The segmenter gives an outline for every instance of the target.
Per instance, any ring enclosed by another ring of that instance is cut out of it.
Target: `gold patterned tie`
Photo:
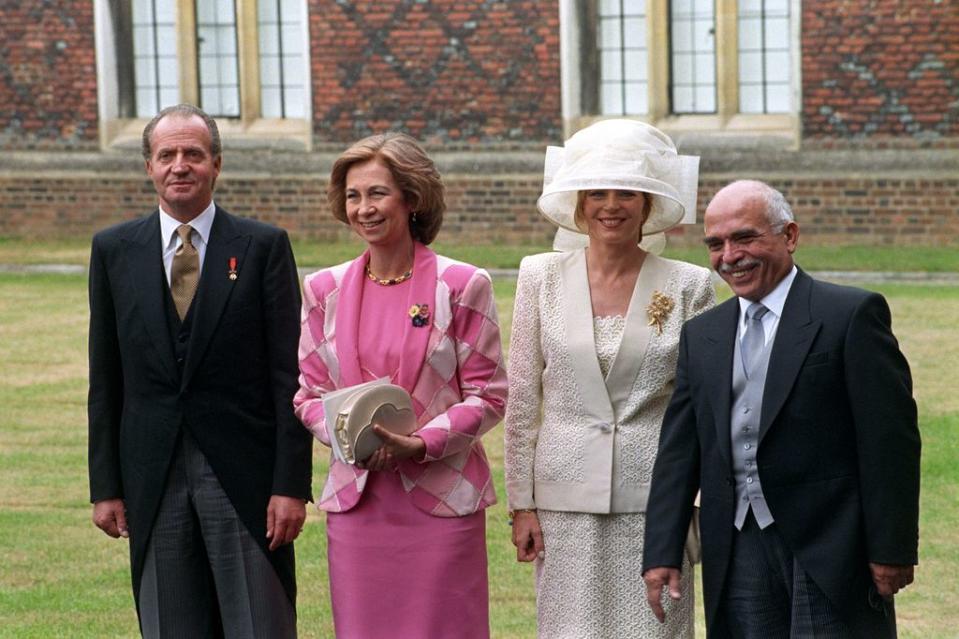
[[[192,227],[184,224],[179,226],[176,230],[182,241],[174,254],[171,270],[171,292],[180,320],[184,319],[189,309],[197,288],[199,275],[199,255],[191,240]]]

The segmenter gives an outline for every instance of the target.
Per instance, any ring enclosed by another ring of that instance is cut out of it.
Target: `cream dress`
[[[693,574],[691,565],[684,559],[681,586],[683,597],[677,602],[664,598],[667,624],[659,624],[646,601],[646,591],[642,575],[642,543],[645,527],[645,513],[597,514],[540,510],[538,514],[547,551],[545,559],[536,561],[538,626],[539,637],[560,639],[693,638]],[[624,316],[594,317],[594,337],[601,372],[606,376],[619,349],[625,325]],[[659,434],[648,443],[655,447]]]

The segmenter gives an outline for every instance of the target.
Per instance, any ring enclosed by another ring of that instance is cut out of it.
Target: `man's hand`
[[[125,505],[122,499],[117,498],[98,501],[94,503],[92,517],[94,524],[108,535],[114,538],[129,538],[129,532],[125,515]]]
[[[530,562],[539,557],[544,557],[545,548],[538,516],[535,511],[518,511],[513,514],[512,531],[512,540],[517,552],[517,562]]]
[[[879,594],[884,597],[890,597],[913,582],[914,578],[914,566],[910,565],[891,565],[874,563],[870,563],[869,565],[873,581]]]
[[[371,471],[394,470],[396,461],[409,458],[422,458],[426,451],[426,444],[420,437],[397,435],[381,427],[377,424],[373,425],[374,432],[383,442],[380,448],[375,451],[372,456],[359,465],[364,468]]]
[[[305,501],[299,498],[277,495],[273,495],[269,502],[267,512],[267,530],[266,537],[271,540],[269,548],[272,551],[281,546],[294,541],[301,531],[306,518]]]
[[[663,589],[668,588],[670,599],[677,600],[681,599],[680,584],[681,573],[679,569],[668,567],[657,567],[646,570],[643,575],[647,591],[647,601],[655,616],[661,623],[665,623],[666,614],[661,601]]]

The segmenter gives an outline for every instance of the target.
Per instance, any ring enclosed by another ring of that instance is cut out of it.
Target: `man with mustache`
[[[296,637],[293,545],[305,521],[305,500],[310,499],[312,438],[293,413],[292,399],[297,387],[300,296],[295,264],[286,232],[262,223],[230,215],[213,202],[213,188],[221,166],[221,143],[215,120],[196,107],[184,104],[164,109],[144,128],[142,147],[146,170],[158,195],[158,211],[97,233],[93,241],[89,280],[90,304],[89,470],[94,523],[112,538],[129,538],[134,594],[144,637]]]
[[[895,638],[894,594],[913,581],[913,567],[917,562],[920,440],[909,367],[891,330],[890,309],[879,294],[814,280],[792,263],[800,230],[783,195],[762,182],[737,181],[720,190],[705,210],[705,239],[712,265],[737,296],[688,322],[683,329],[674,392],[664,419],[647,511],[643,564],[649,604],[662,621],[664,596],[679,597],[679,569],[696,490],[700,490],[704,596],[708,637]]]

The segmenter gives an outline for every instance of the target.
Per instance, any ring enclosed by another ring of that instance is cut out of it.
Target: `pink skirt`
[[[489,637],[487,560],[485,538],[485,514],[482,510],[469,516],[448,518],[431,516],[414,506],[403,488],[400,476],[394,472],[371,472],[359,504],[346,513],[328,513],[327,522],[329,570],[333,617],[337,637],[344,639],[370,639],[402,637],[406,639],[485,639]]]

